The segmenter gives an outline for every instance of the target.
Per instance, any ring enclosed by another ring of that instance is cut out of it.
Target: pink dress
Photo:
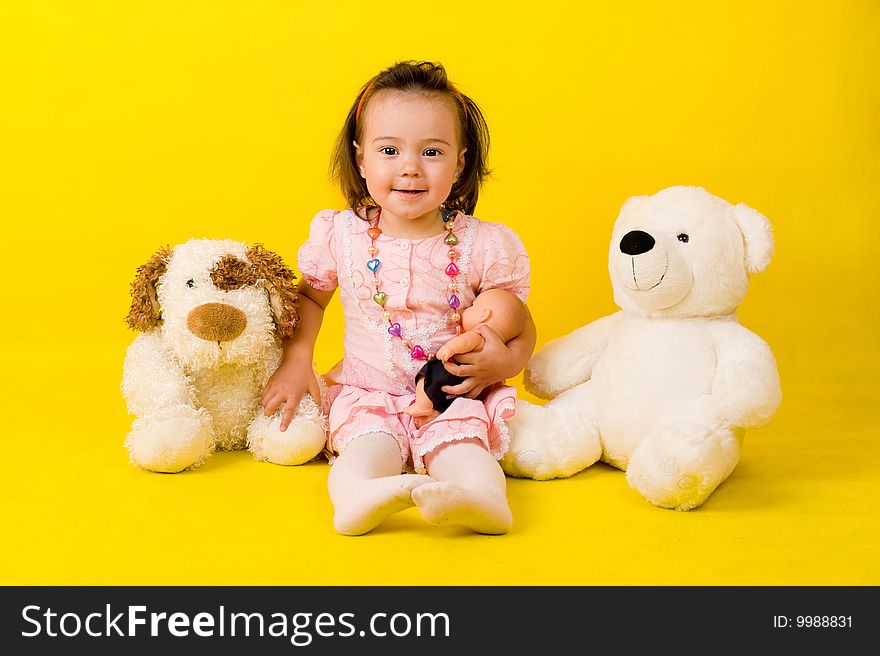
[[[423,457],[443,443],[477,437],[495,458],[500,459],[507,449],[508,437],[505,421],[514,415],[515,389],[498,385],[478,400],[457,398],[442,415],[418,430],[412,418],[402,412],[415,398],[415,376],[425,361],[413,359],[398,337],[391,336],[382,308],[373,299],[372,273],[368,270],[369,224],[351,211],[324,210],[312,219],[309,238],[298,250],[298,264],[304,280],[315,289],[329,291],[339,287],[345,322],[343,362],[327,376],[336,383],[328,390],[330,435],[328,446],[339,454],[348,442],[367,433],[389,433],[399,444],[404,467],[411,461],[413,470],[424,473]],[[377,274],[387,298],[384,310],[391,313],[391,321],[399,323],[403,337],[427,351],[436,351],[455,334],[449,315],[447,287],[450,281],[444,270],[449,261],[443,232],[437,236],[418,240],[395,239],[381,234],[376,241],[381,266]],[[506,226],[459,213],[454,217],[460,273],[456,278],[461,307],[468,307],[479,292],[496,287],[507,289],[525,301],[528,293],[530,270],[528,256],[518,236]]]

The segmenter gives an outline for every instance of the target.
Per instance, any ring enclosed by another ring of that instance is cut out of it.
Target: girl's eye
[[[435,157],[439,155],[440,154],[439,150],[435,149],[427,149],[424,153],[425,156],[431,157]]]
[[[680,233],[682,234],[677,235],[677,239],[682,242],[684,243],[688,243],[689,241],[689,235],[685,233]]]
[[[186,284],[188,288],[192,288],[195,286],[194,281],[193,279],[189,279],[186,283]]]
[[[397,154],[397,149],[394,147],[383,147],[380,152],[385,155],[393,155]]]

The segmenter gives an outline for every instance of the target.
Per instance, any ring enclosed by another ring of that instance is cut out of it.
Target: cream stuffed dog
[[[161,472],[176,472],[201,465],[213,450],[249,448],[257,459],[284,465],[302,464],[320,453],[325,443],[324,415],[309,394],[304,397],[290,426],[282,433],[279,428],[282,408],[272,417],[263,416],[260,391],[281,360],[281,337],[290,336],[298,319],[294,275],[278,256],[259,245],[251,247],[231,240],[191,240],[172,249],[162,249],[140,268],[132,285],[132,305],[126,321],[132,329],[143,331],[127,349],[121,386],[130,413],[137,415],[125,443],[133,463],[145,469]]]
[[[767,344],[739,323],[734,312],[746,293],[749,274],[765,270],[772,256],[773,244],[769,222],[759,213],[743,204],[734,206],[700,188],[676,186],[649,196],[632,197],[623,205],[613,231],[609,256],[609,267],[616,304],[622,309],[553,341],[534,355],[525,372],[525,388],[541,398],[553,399],[541,407],[520,400],[511,428],[511,446],[501,466],[511,475],[543,479],[571,476],[601,459],[627,472],[628,484],[657,506],[685,510],[701,505],[738,464],[744,427],[758,427],[770,421],[780,403],[781,393],[775,360]]]

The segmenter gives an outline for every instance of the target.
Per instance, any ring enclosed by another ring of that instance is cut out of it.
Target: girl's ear
[[[257,278],[262,281],[269,296],[270,304],[279,335],[284,338],[291,337],[299,320],[298,311],[298,299],[294,284],[295,276],[279,255],[266,249],[259,243],[247,249],[247,256],[251,263]]]
[[[460,153],[458,157],[457,165],[455,174],[454,181],[457,181],[461,175],[465,166],[465,154],[467,150],[465,147]]]
[[[135,278],[131,284],[130,292],[132,299],[130,309],[125,321],[131,329],[145,332],[157,327],[161,319],[161,311],[156,292],[156,285],[161,277],[165,272],[172,253],[171,249],[166,246],[153,255],[148,261],[137,269]]]
[[[358,168],[362,177],[366,178],[365,169],[363,163],[363,150],[356,141],[351,141],[355,149],[355,157]]]

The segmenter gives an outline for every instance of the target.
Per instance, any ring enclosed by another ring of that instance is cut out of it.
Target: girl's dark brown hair
[[[336,143],[331,164],[331,175],[337,181],[350,208],[376,207],[357,165],[355,143],[361,139],[362,117],[371,98],[380,91],[388,90],[445,96],[452,101],[457,110],[463,149],[467,149],[464,168],[455,182],[445,203],[446,209],[472,214],[476,207],[480,186],[490,172],[486,165],[489,145],[488,128],[481,111],[474,101],[457,90],[448,79],[442,64],[422,61],[401,61],[379,73],[362,87],[350,109]]]

